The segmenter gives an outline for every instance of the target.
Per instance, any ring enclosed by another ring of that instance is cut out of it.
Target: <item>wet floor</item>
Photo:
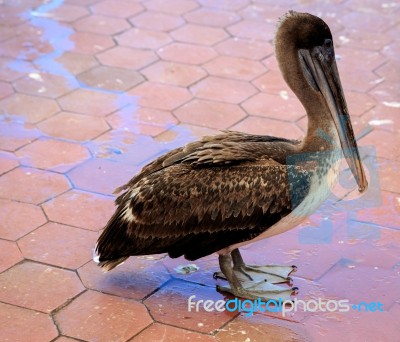
[[[399,3],[392,1],[318,1],[184,0],[52,0],[1,0],[0,8],[0,339],[7,341],[181,341],[185,340],[226,341],[394,341],[399,339],[400,291],[400,152],[400,120]],[[351,178],[345,169],[329,200],[299,228],[243,248],[244,259],[250,263],[294,264],[299,268],[292,278],[300,300],[331,302],[331,310],[315,311],[270,312],[188,311],[188,298],[194,294],[197,300],[233,299],[215,291],[215,285],[224,282],[212,278],[219,265],[215,255],[196,261],[196,267],[181,268],[190,262],[161,255],[130,259],[122,266],[105,275],[91,260],[94,243],[114,209],[112,191],[130,179],[141,167],[166,151],[222,129],[301,138],[307,126],[304,110],[282,79],[274,56],[273,39],[277,18],[290,9],[321,15],[333,31],[339,69],[355,131],[370,183],[370,190],[362,197],[353,195]],[[348,300],[349,311],[332,310],[338,300]]]

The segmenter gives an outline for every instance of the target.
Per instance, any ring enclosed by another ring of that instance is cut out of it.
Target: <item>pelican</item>
[[[116,210],[96,243],[97,264],[109,271],[131,256],[166,253],[172,258],[183,256],[188,260],[195,260],[216,252],[219,256],[220,271],[215,276],[227,280],[227,284],[216,289],[247,299],[270,299],[290,296],[297,289],[275,285],[291,281],[290,274],[295,270],[295,266],[267,266],[246,265],[238,249],[245,245],[286,231],[296,226],[315,210],[329,196],[331,188],[338,178],[340,159],[344,156],[357,183],[359,192],[364,192],[368,186],[355,138],[338,72],[330,29],[322,19],[311,14],[289,11],[279,20],[275,42],[276,55],[281,72],[286,82],[302,103],[308,116],[308,128],[304,139],[300,141],[263,135],[254,135],[226,130],[218,135],[204,138],[171,151],[160,157],[146,166],[126,184],[116,189],[116,193],[122,192],[116,200]]]

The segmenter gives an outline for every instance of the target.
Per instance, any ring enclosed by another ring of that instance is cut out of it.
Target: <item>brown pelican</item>
[[[123,192],[116,200],[117,208],[98,240],[96,249],[99,265],[109,271],[130,256],[166,253],[172,258],[183,256],[189,260],[195,260],[215,252],[219,254],[220,271],[217,275],[227,280],[230,285],[218,288],[240,297],[252,299],[261,298],[270,299],[289,295],[293,291],[273,284],[287,282],[294,266],[263,266],[245,265],[238,248],[251,242],[284,232],[296,226],[326,199],[338,174],[338,164],[343,152],[361,193],[367,189],[367,180],[362,166],[336,64],[331,32],[326,23],[312,14],[289,11],[279,22],[275,40],[276,54],[284,79],[302,103],[308,115],[308,131],[303,141],[295,141],[282,138],[227,131],[215,136],[207,137],[171,151],[144,167],[141,172],[115,192]]]

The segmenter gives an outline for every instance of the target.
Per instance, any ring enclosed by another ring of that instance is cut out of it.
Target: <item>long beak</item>
[[[302,63],[304,63],[307,69],[306,76],[309,80],[312,87],[321,92],[325,99],[335,124],[339,137],[344,155],[355,179],[358,185],[358,189],[361,193],[367,190],[368,184],[362,164],[350,119],[336,63],[334,59],[333,49],[330,58],[324,58],[324,47],[316,47],[310,52],[307,50],[301,50],[300,53],[303,58]]]

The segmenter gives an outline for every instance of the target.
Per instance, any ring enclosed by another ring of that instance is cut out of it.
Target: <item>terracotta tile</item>
[[[363,145],[372,146],[376,149],[377,157],[389,159],[396,160],[400,161],[400,152],[397,147],[400,142],[400,135],[381,130],[374,130],[369,134],[362,139]]]
[[[286,342],[297,341],[301,342],[310,341],[309,336],[303,327],[299,324],[271,318],[267,318],[263,315],[256,314],[250,317],[240,316],[223,328],[220,332],[216,334],[216,338],[221,341],[229,341],[236,342],[243,341],[247,339],[251,341],[273,341]]]
[[[64,51],[71,51],[75,53],[79,53],[83,54],[92,55],[105,50],[109,49],[115,45],[111,38],[105,35],[101,35],[88,32],[75,32],[63,40],[57,43],[62,46]]]
[[[0,238],[14,241],[47,222],[47,220],[39,207],[29,204],[11,201],[4,199],[0,200],[2,210],[0,213],[1,220],[0,227]]]
[[[6,341],[25,341],[29,340],[36,341],[50,341],[57,337],[58,333],[57,329],[49,315],[18,307],[11,305],[0,303],[0,325],[2,328],[2,338]]]
[[[28,259],[64,268],[72,269],[76,269],[92,259],[92,249],[98,236],[95,232],[50,222],[20,239],[18,245],[24,257]],[[50,250],[47,246],[51,246]]]
[[[396,25],[385,31],[385,35],[392,38],[394,40],[398,41],[399,39],[399,38],[398,34],[400,25]]]
[[[49,220],[81,228],[97,231],[104,227],[104,226],[115,210],[114,203],[114,198],[104,196],[75,190],[72,190],[63,194],[43,204],[43,208]]]
[[[190,64],[197,65],[202,64],[212,59],[217,55],[215,51],[210,47],[194,45],[182,43],[175,42],[163,48],[161,48],[156,52],[162,59],[170,61]]]
[[[336,48],[335,52],[339,60],[337,61],[339,72],[342,66],[351,67],[354,69],[368,70],[372,70],[383,64],[385,62],[385,58],[379,53],[380,52],[361,49],[357,49],[350,47],[341,47]],[[359,62],[362,58],[363,64],[361,69]],[[342,76],[342,72],[340,75]]]
[[[398,114],[398,108],[396,108],[396,102],[388,102],[384,101],[382,104],[378,104],[373,108],[362,116],[361,119],[362,121],[367,123],[377,130],[384,130],[390,132],[396,133],[400,133],[400,118]]]
[[[363,222],[368,222],[374,224],[397,229],[400,229],[400,196],[399,194],[382,191],[381,194],[381,199],[382,201],[380,205],[376,207],[358,210],[354,215],[356,220]]]
[[[219,56],[203,66],[208,71],[210,75],[218,76],[246,81],[250,81],[257,77],[265,72],[265,67],[260,63],[256,61],[241,58],[226,56]]]
[[[394,83],[399,82],[400,78],[400,61],[388,61],[387,63],[375,70],[375,73],[384,78],[385,81],[393,82]]]
[[[123,106],[123,104],[118,103],[118,96],[115,94],[103,92],[81,88],[74,91],[62,97],[58,101],[59,105],[63,110],[96,116],[105,116],[116,110],[121,106]]]
[[[383,79],[372,72],[361,69],[357,69],[351,66],[342,64],[344,65],[339,64],[338,66],[343,88],[345,92],[350,91],[363,92],[367,92],[367,91],[383,81]]]
[[[99,1],[100,0],[65,0],[66,3],[76,4],[82,6],[86,6],[91,5]]]
[[[247,5],[250,2],[247,0],[224,0],[220,1],[204,0],[199,0],[199,3],[203,6],[208,7],[212,7],[217,9],[230,10],[235,11]]]
[[[278,2],[272,3],[263,3],[262,1],[258,1],[248,5],[240,10],[239,13],[244,19],[254,21],[259,21],[271,23],[275,24],[277,21],[283,14],[285,10],[285,5],[282,6],[282,2],[276,3]],[[314,4],[315,7],[318,4]]]
[[[275,94],[281,95],[286,97],[289,94],[293,94],[289,87],[284,80],[280,71],[278,70],[271,70],[269,71],[252,82],[260,91]]]
[[[36,123],[40,121],[49,117],[59,111],[59,107],[55,101],[51,99],[47,99],[29,95],[21,94],[14,94],[0,101],[0,105],[7,114],[16,115],[22,116],[27,122],[32,123]]]
[[[0,197],[7,198],[19,201],[37,204],[42,202],[52,197],[69,189],[70,186],[67,180],[62,175],[50,172],[24,167],[19,168],[11,171],[0,178]]]
[[[13,242],[0,239],[0,273],[4,271],[13,266],[24,259],[16,243]]]
[[[182,122],[219,129],[226,129],[242,119],[247,115],[239,106],[226,103],[195,99],[181,107],[174,112],[178,119]]]
[[[240,16],[234,12],[224,11],[219,9],[209,8],[205,8],[203,7],[189,13],[185,14],[185,19],[190,23],[208,26],[225,27],[234,23],[240,20]]]
[[[186,22],[179,16],[169,15],[169,14],[152,11],[146,11],[134,17],[129,20],[134,26],[146,29],[158,31],[169,31],[178,27]]]
[[[183,14],[192,10],[197,9],[198,5],[195,1],[189,0],[171,0],[167,2],[160,0],[149,0],[144,5],[147,9],[162,12],[178,15]]]
[[[0,80],[7,82],[11,82],[22,76],[27,72],[29,72],[34,69],[31,63],[25,61],[12,59],[13,58],[8,58],[0,55]]]
[[[169,112],[151,108],[139,107],[140,108],[125,107],[107,118],[110,125],[116,130],[131,131],[138,134],[155,136],[163,132],[178,123],[176,118]]]
[[[188,24],[175,30],[170,33],[175,40],[190,43],[205,45],[213,45],[229,37],[226,32],[222,29],[213,27],[198,25]]]
[[[394,83],[386,81],[384,81],[372,89],[369,93],[371,96],[380,102],[385,106],[391,107],[394,108],[398,108],[398,103],[397,101],[399,97],[400,92],[399,88],[398,83]]]
[[[31,73],[24,77],[25,78],[20,79],[14,83],[14,87],[18,92],[33,95],[54,98],[56,98],[78,87],[78,83],[72,79],[66,79],[65,77],[52,74],[44,73]]]
[[[122,297],[140,300],[149,295],[163,285],[170,277],[160,261],[156,260],[161,256],[151,256],[131,257],[121,265],[111,271],[106,273],[92,261],[88,263],[79,269],[78,273],[83,283],[87,288],[110,294],[117,296]]]
[[[227,29],[233,36],[241,38],[254,39],[258,40],[269,41],[273,39],[275,30],[275,24],[270,24],[263,22],[252,21],[248,20],[244,20],[227,28]]]
[[[363,93],[353,92],[347,91],[346,93],[345,91],[345,96],[349,111],[353,117],[353,115],[359,116],[363,114],[375,106],[376,102],[372,97],[368,95]]]
[[[213,336],[198,333],[162,324],[155,323],[150,326],[143,331],[138,335],[134,337],[131,341],[134,342],[139,342],[154,341],[158,340],[168,342],[201,341],[216,341],[217,339]]]
[[[366,2],[361,0],[350,0],[350,1],[345,4],[345,5],[353,11],[364,13],[390,14],[394,12],[399,8],[399,4],[395,2],[391,3],[383,3],[379,1],[375,0],[370,0]]]
[[[152,63],[157,60],[157,56],[151,51],[118,46],[105,52],[98,55],[98,58],[102,64],[111,66],[136,70],[141,68]]]
[[[368,31],[377,32],[382,32],[387,29],[391,26],[396,23],[396,19],[386,16],[384,16],[373,13],[361,13],[352,11],[338,18],[339,22],[344,26],[348,28],[353,28],[368,32]],[[375,23],[372,28],[371,22]]]
[[[281,96],[263,93],[259,93],[245,101],[242,105],[244,109],[248,114],[252,115],[256,115],[278,120],[287,121],[295,121],[305,115],[305,111],[302,105],[298,99],[293,96]]]
[[[351,48],[355,48],[373,50],[378,51],[382,49],[386,45],[390,43],[391,39],[386,34],[378,32],[370,32],[369,31],[367,35],[364,30],[351,29],[347,29],[346,31],[339,34],[336,39],[336,44],[339,46],[347,46]]]
[[[56,318],[59,323],[60,329],[62,333],[75,338],[87,340],[106,341],[125,341],[139,332],[152,322],[151,318],[148,314],[143,304],[130,300],[100,293],[92,291],[88,291],[76,299],[70,304],[56,314]]]
[[[205,300],[210,299],[215,301],[224,299],[224,295],[216,291],[215,287],[202,286],[197,284],[174,280],[164,286],[158,291],[145,300],[144,303],[150,311],[150,313],[157,322],[167,324],[173,325],[177,327],[205,333],[210,333],[220,328],[234,317],[235,314],[226,311],[222,312],[213,311],[209,312],[202,310],[197,312],[194,310],[188,312],[188,298],[192,295],[196,296],[195,301],[200,300]],[[173,307],[170,303],[174,303]]]
[[[256,134],[269,135],[276,136],[278,131],[280,136],[291,139],[301,139],[304,135],[302,131],[294,124],[286,122],[265,118],[253,116],[249,116],[239,123],[229,129],[233,130],[242,131],[247,133]]]
[[[125,91],[139,84],[145,80],[138,72],[131,70],[120,68],[104,66],[98,66],[83,73],[78,75],[77,77],[82,83],[87,85],[91,87],[114,91]]]
[[[201,139],[202,137],[212,135],[216,135],[220,133],[220,131],[206,127],[199,126],[180,123],[169,130],[162,133],[155,138],[156,141],[163,144],[169,144],[170,148],[174,148],[182,146],[187,143],[192,141]]]
[[[94,67],[98,65],[98,63],[94,57],[90,55],[81,54],[73,52],[67,52],[69,51],[63,53],[60,57],[55,58],[56,61],[60,63],[63,67],[71,73],[75,75],[85,71]]]
[[[87,141],[109,130],[109,127],[104,119],[96,117],[66,112],[61,112],[40,123],[38,126],[41,131],[46,134],[54,137],[78,141]]]
[[[137,102],[139,106],[154,108],[164,110],[172,110],[178,107],[192,98],[191,94],[185,88],[166,85],[160,83],[150,82],[146,82],[136,87],[129,92],[130,95],[137,96],[138,98]]]
[[[380,188],[387,191],[391,192],[400,193],[400,180],[398,176],[400,169],[400,163],[397,161],[388,160],[382,159],[378,159],[379,167],[379,176]]]
[[[76,339],[64,336],[60,336],[55,340],[53,341],[58,342],[74,342],[78,341]]]
[[[31,262],[26,262],[18,265],[0,274],[0,283],[2,290],[0,294],[0,300],[5,303],[12,304],[47,313],[52,311],[69,300],[77,295],[85,289],[74,272],[35,263]],[[46,287],[46,291],[42,290]]]
[[[67,4],[62,4],[53,9],[47,10],[43,13],[46,17],[50,17],[54,20],[68,23],[73,22],[78,19],[88,15],[91,13],[85,8],[86,7]]]
[[[234,57],[244,58],[258,60],[265,58],[273,53],[273,48],[270,43],[238,38],[234,37],[224,41],[215,46],[215,49],[218,53]]]
[[[13,154],[6,152],[1,152],[0,150],[0,175],[9,171],[15,168],[19,165],[19,163],[15,156]]]
[[[66,172],[76,165],[91,157],[85,147],[72,143],[57,140],[39,139],[17,151],[16,155],[20,160],[22,165],[60,172]]]
[[[3,56],[12,57],[16,59],[20,59],[30,61],[34,60],[40,56],[53,52],[53,48],[49,42],[43,41],[39,36],[35,36],[31,35],[22,35],[11,38],[8,40],[0,43],[0,54]]]
[[[120,45],[126,46],[134,48],[145,49],[149,49],[153,50],[163,46],[171,42],[171,39],[167,33],[152,30],[148,30],[143,28],[137,28],[135,27],[115,37]],[[137,51],[147,52],[148,55],[150,51],[139,50]]]
[[[15,36],[15,29],[12,27],[7,26],[3,26],[1,27],[0,28],[0,41],[4,41],[14,36]]]
[[[131,179],[137,170],[134,166],[104,159],[92,159],[69,172],[69,177],[75,188],[78,189],[111,195],[115,188],[124,184]]]
[[[118,2],[118,6],[115,6],[115,2],[112,0],[106,0],[98,2],[90,7],[93,13],[99,14],[116,17],[125,18],[136,15],[144,10],[140,3],[132,2],[128,0],[123,0]]]
[[[245,100],[256,93],[257,91],[252,85],[246,82],[235,80],[231,80],[223,78],[215,77],[211,76],[201,81],[190,88],[193,94],[197,97],[210,100],[220,101],[237,104]]]
[[[206,76],[207,74],[202,68],[194,66],[178,63],[160,61],[142,70],[142,74],[150,81],[168,84],[185,87],[189,86],[195,82]]]
[[[90,32],[100,34],[108,35],[112,36],[113,35],[127,30],[130,26],[126,20],[120,18],[116,18],[108,16],[98,15],[92,15],[81,19],[75,22],[73,26],[78,31]]]
[[[7,26],[14,26],[22,23],[28,19],[24,18],[20,15],[21,10],[18,8],[14,8],[10,6],[2,6],[2,12],[0,15],[0,17],[2,21],[2,25]]]
[[[0,82],[0,99],[4,98],[14,93],[14,91],[11,85],[11,84],[4,82]]]

